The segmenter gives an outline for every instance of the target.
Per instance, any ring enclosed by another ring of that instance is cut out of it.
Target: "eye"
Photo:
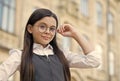
[[[51,31],[53,32],[57,29],[55,27],[51,27],[50,30]]]
[[[42,29],[46,29],[46,26],[44,25],[40,25],[39,28]]]

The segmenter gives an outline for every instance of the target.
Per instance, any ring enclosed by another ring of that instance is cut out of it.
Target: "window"
[[[0,1],[0,26],[1,28],[2,20],[2,8],[3,10],[2,6],[3,8],[2,4],[3,5],[1,0]]]
[[[8,7],[7,6],[3,6],[3,10],[2,21],[2,28],[3,30],[7,30],[8,20]]]
[[[113,15],[110,13],[108,13],[108,34],[111,35],[113,34]]]
[[[97,2],[96,5],[97,18],[97,23],[98,27],[101,27],[102,25],[102,19],[103,21],[102,16],[102,7],[101,3]]]
[[[88,16],[88,0],[80,0],[80,10],[81,12],[84,16]]]
[[[14,32],[14,28],[15,16],[15,0],[0,0],[0,29],[1,29],[8,32],[13,33]]]
[[[114,75],[114,54],[115,53],[111,52],[109,54],[109,71],[110,75]]]

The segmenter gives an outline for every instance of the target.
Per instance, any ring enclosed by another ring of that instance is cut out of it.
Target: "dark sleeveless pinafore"
[[[59,59],[58,59],[57,55],[53,54],[55,55],[49,55],[48,57],[45,55],[41,55],[33,54],[33,58],[32,59],[35,70],[34,75],[35,73],[35,80],[33,81],[65,81],[64,73],[63,70],[63,66]]]

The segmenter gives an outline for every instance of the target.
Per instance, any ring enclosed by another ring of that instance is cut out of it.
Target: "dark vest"
[[[57,55],[53,54],[55,55],[49,55],[48,57],[44,55],[45,56],[41,55],[33,54],[33,60],[32,58],[33,62],[33,63],[35,70],[35,81],[65,81],[64,73],[63,70],[63,66],[59,59],[58,59]]]

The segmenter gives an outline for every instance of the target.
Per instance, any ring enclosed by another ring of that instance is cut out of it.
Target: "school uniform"
[[[63,70],[63,66],[62,64],[56,55],[56,54],[53,53],[53,49],[51,45],[49,44],[47,47],[43,48],[42,45],[34,43],[33,48],[33,57],[32,59],[35,70],[34,75],[35,73],[35,81],[65,81],[64,73]],[[99,54],[95,51],[93,51],[89,53],[86,55],[81,54],[73,53],[69,51],[63,51],[66,58],[68,62],[70,67],[73,68],[89,68],[98,67],[100,64],[101,60]],[[12,49],[14,50],[10,50],[9,55],[10,53],[10,57],[0,65],[0,81],[7,81],[8,78],[20,68],[21,59],[22,51],[21,51],[17,49]]]

